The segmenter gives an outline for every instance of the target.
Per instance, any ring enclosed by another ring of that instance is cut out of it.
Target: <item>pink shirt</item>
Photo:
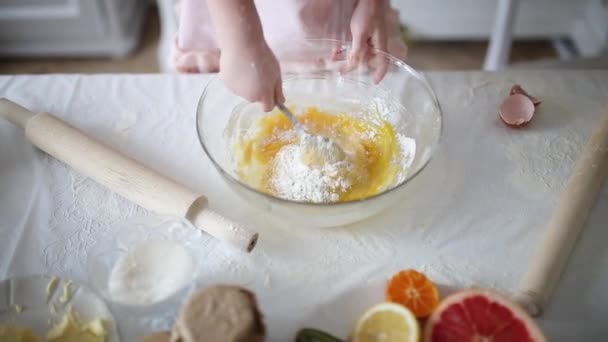
[[[355,0],[254,0],[261,21],[265,38],[270,47],[274,49],[284,44],[291,44],[295,41],[306,38],[328,38],[350,40],[350,20],[353,10]],[[215,33],[205,0],[181,0],[179,7],[179,28],[173,48],[171,61],[176,70],[180,72],[219,72],[219,49],[215,37]],[[402,60],[408,50],[400,37],[398,15],[397,11],[391,8],[388,13],[389,35],[389,52]]]

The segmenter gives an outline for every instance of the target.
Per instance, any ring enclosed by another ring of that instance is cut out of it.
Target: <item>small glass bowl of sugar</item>
[[[88,283],[109,302],[113,310],[133,314],[139,318],[153,318],[158,321],[157,328],[162,328],[170,322],[162,322],[164,318],[168,320],[194,288],[198,275],[200,258],[206,240],[202,233],[184,220],[161,217],[146,217],[125,222],[106,231],[89,253],[87,263]]]

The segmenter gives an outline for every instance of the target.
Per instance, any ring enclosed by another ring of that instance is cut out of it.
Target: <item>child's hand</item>
[[[217,39],[221,49],[220,62],[220,76],[228,88],[236,94],[252,102],[260,102],[266,112],[272,110],[276,103],[284,101],[279,63],[265,41],[259,17],[253,0],[207,0],[207,5],[211,14],[217,33]]]
[[[226,49],[221,52],[220,65],[220,77],[228,88],[233,92],[251,102],[258,102],[262,104],[264,111],[269,111],[273,109],[276,103],[283,103],[285,100],[282,91],[282,82],[279,64],[275,56],[265,42],[261,41],[250,46]]]
[[[374,54],[372,48],[386,52],[388,39],[386,21],[387,7],[388,5],[386,0],[358,0],[351,19],[352,47],[351,53],[348,59],[347,66],[345,71],[350,71],[354,69],[362,62],[372,62],[376,70],[374,77],[374,82],[379,83],[386,73],[389,61],[386,57]]]

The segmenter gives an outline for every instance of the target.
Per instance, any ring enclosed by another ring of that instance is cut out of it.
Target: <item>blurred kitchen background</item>
[[[506,68],[608,68],[608,0],[392,0],[392,5],[400,10],[403,36],[410,48],[408,62],[416,68],[428,70],[494,70]],[[0,74],[41,73],[145,73],[168,72],[169,48],[178,26],[174,0],[0,0]]]

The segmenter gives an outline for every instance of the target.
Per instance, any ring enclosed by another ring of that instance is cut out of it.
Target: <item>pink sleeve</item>
[[[179,15],[179,28],[171,52],[170,61],[176,71],[184,73],[202,73],[215,72],[219,71],[219,50],[216,43],[214,29],[207,9],[206,0],[181,0],[178,7]]]
[[[199,50],[217,48],[217,44],[215,40],[215,33],[207,7],[205,0],[181,0],[179,20],[178,43],[180,48],[188,50]]]
[[[350,40],[350,22],[355,0],[255,0],[256,7],[260,16],[265,37],[269,45],[277,53],[283,47],[301,44],[301,40],[305,38],[328,38]],[[214,28],[207,7],[206,0],[180,0],[179,9],[179,27],[171,54],[171,62],[177,71],[193,73],[212,72],[219,72],[219,60],[220,52],[216,41]],[[387,15],[388,34],[389,34],[388,52],[403,60],[407,53],[407,48],[400,34],[398,11],[389,7]],[[278,58],[294,58],[298,60],[306,59],[307,56],[289,56],[278,54]]]

